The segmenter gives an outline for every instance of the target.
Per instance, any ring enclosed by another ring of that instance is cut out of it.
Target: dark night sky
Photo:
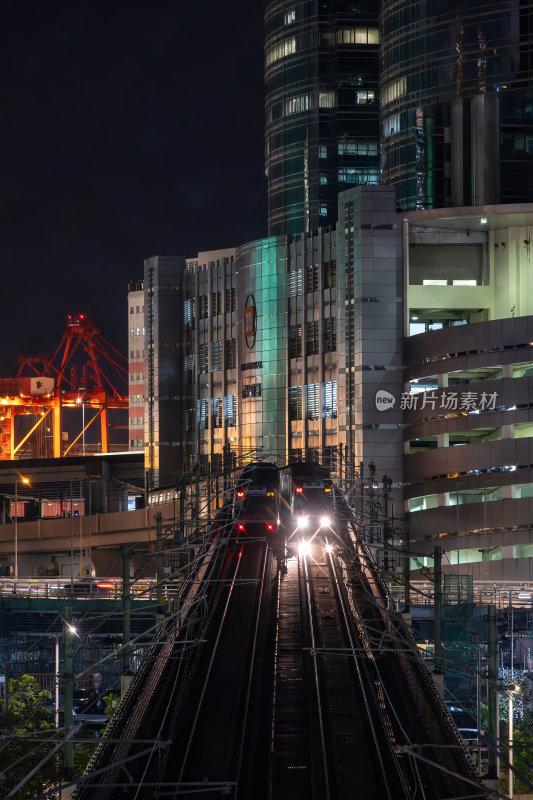
[[[237,245],[266,234],[266,186],[263,161],[263,4],[261,0],[172,0],[46,0],[3,0],[1,11],[2,47],[4,58],[2,97],[0,251],[3,301],[0,319],[0,373],[16,360],[18,354],[52,352],[58,344],[68,312],[86,311],[105,337],[127,352],[127,280],[142,278],[143,258],[156,254],[194,255],[200,250]]]

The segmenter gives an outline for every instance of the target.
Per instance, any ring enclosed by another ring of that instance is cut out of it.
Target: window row
[[[287,280],[288,297],[294,297],[302,295],[304,286],[303,283],[303,270],[300,268],[288,273]],[[336,288],[336,283],[337,265],[336,258],[323,263],[322,268],[323,288],[327,289]],[[311,265],[305,268],[305,292],[308,293],[314,292],[319,290],[320,267],[316,265]]]
[[[236,395],[228,395],[228,396],[209,399],[197,399],[196,408],[188,408],[186,412],[186,431],[192,431],[196,429],[204,430],[210,427],[214,429],[236,427],[237,414]]]
[[[130,336],[138,335],[145,335],[145,329],[144,327],[140,328],[139,327],[135,328],[131,327],[133,328],[130,328]]]
[[[407,90],[406,83],[407,83],[405,75],[387,84],[382,87],[381,97],[382,105],[384,105],[394,101],[405,95]]]
[[[323,352],[335,352],[337,348],[337,321],[335,317],[331,317],[323,320]],[[298,358],[302,356],[302,324],[290,325],[288,331],[288,358]],[[319,354],[319,321],[313,321],[306,324],[305,349],[305,354],[308,356]]]
[[[230,313],[236,310],[236,292],[235,288],[231,288],[224,291],[218,291],[211,293],[211,312],[209,309],[209,295],[205,294],[198,297],[196,302],[194,299],[188,299],[184,301],[184,323],[188,326],[195,327],[196,313],[196,304],[199,319],[206,319],[210,316],[217,316],[223,313]]]
[[[377,27],[342,27],[337,30],[336,40],[340,44],[379,44],[380,39],[379,30]]]
[[[291,37],[285,39],[270,46],[266,52],[265,59],[265,64],[267,68],[273,63],[296,52],[296,37]]]
[[[135,306],[130,306],[130,314],[137,313],[143,313],[144,311],[144,304],[143,306],[139,306],[133,307]]]
[[[371,156],[378,157],[378,143],[375,141],[364,141],[353,138],[346,138],[338,141],[338,155]]]
[[[345,167],[338,170],[338,178],[339,182],[343,182],[353,184],[379,185],[380,181],[380,169],[349,168]]]
[[[308,111],[316,106],[317,101],[315,96],[305,93],[285,100],[283,107],[283,116],[290,116]],[[337,94],[335,90],[331,89],[325,89],[318,92],[318,108],[335,108],[337,105]]]
[[[315,420],[321,417],[326,418],[337,418],[337,381],[330,381],[322,384],[322,408],[321,405],[320,390],[321,384],[317,383],[309,384],[304,387],[305,393],[305,418],[309,420]],[[288,407],[289,420],[302,420],[304,411],[302,401],[303,390],[301,386],[289,387]]]
[[[223,342],[221,339],[210,343],[200,344],[198,352],[198,370],[199,374],[206,374],[209,370],[209,347],[211,347],[211,372],[221,371],[223,369],[232,369],[236,367],[236,339],[232,338]],[[195,354],[189,354],[185,356],[185,371],[193,375],[195,372],[196,361]]]

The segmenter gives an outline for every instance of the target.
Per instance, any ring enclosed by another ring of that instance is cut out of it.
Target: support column
[[[62,438],[62,416],[61,395],[59,395],[54,397],[53,412],[53,452],[54,458],[61,458]]]

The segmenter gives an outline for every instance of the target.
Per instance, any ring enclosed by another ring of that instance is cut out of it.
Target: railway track
[[[364,786],[366,800],[390,800],[409,797],[408,789],[381,713],[377,713],[375,692],[360,664],[369,657],[362,642],[356,638],[351,621],[351,610],[341,581],[333,552],[318,541],[309,552],[301,550],[298,556],[288,560],[286,576],[280,582],[271,752],[272,760],[268,796],[274,800],[302,797],[329,800],[355,797]]]

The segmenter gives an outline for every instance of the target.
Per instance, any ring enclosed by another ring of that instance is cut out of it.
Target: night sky
[[[53,352],[60,339],[68,313],[86,311],[104,336],[125,353],[127,345],[127,283],[143,276],[143,258],[157,254],[195,255],[198,251],[236,245],[266,235],[266,186],[263,159],[263,3],[259,0],[191,0],[129,0],[3,0],[1,10],[2,46],[4,61],[2,88],[1,181],[0,250],[3,304],[0,319],[0,374],[22,354]]]

